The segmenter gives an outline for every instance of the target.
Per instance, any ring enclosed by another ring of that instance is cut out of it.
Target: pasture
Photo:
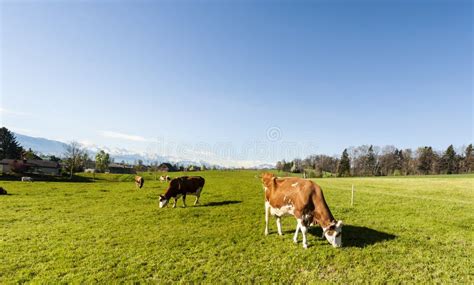
[[[264,212],[263,191],[255,171],[208,171],[195,174],[206,178],[200,206],[193,207],[194,196],[187,199],[188,208],[181,208],[181,199],[177,208],[158,209],[158,195],[165,191],[167,184],[153,181],[154,177],[146,174],[144,188],[136,191],[132,175],[102,175],[94,182],[36,182],[30,183],[0,181],[0,185],[8,191],[9,195],[0,197],[0,283],[35,282],[47,283],[66,282],[128,282],[133,281],[164,282],[249,282],[316,283],[325,282],[350,283],[355,282],[474,283],[473,270],[474,176],[389,177],[381,178],[329,178],[316,180],[322,187],[329,206],[335,217],[344,221],[342,249],[334,249],[325,239],[321,239],[321,228],[313,227],[308,235],[309,248],[305,250],[301,245],[291,242],[296,223],[294,217],[284,217],[283,224],[284,236],[277,236],[275,220],[271,219],[269,236],[264,236]],[[350,206],[351,184],[356,186],[355,205]],[[173,178],[180,174],[172,173]]]

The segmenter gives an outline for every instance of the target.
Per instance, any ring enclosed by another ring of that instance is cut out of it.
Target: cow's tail
[[[142,188],[144,184],[144,180],[142,177],[140,180],[140,188]]]

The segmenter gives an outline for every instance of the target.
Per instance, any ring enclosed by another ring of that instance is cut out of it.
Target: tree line
[[[389,146],[379,147],[371,145],[365,145],[344,149],[340,157],[329,156],[324,154],[318,155],[311,155],[304,159],[295,159],[291,161],[278,161],[276,165],[277,170],[287,172],[300,173],[304,173],[311,177],[337,176],[341,177],[350,176],[383,176],[445,174],[454,174],[469,173],[473,172],[474,168],[473,146],[471,144],[456,151],[451,144],[445,151],[436,151],[430,146],[419,147],[414,151],[411,149],[399,149],[393,146]]]

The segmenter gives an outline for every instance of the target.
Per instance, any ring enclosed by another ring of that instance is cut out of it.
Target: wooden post
[[[351,208],[353,206],[354,202],[354,186],[352,183],[352,187],[351,200]]]

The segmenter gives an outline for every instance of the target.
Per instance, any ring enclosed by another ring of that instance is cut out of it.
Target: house
[[[109,171],[109,173],[124,174],[134,174],[136,173],[133,167],[127,165],[114,163],[110,163],[108,167]]]
[[[0,161],[0,173],[3,174],[19,173],[26,174],[46,175],[55,176],[59,176],[61,168],[58,162],[43,160],[28,160],[4,159]]]
[[[174,167],[174,166],[169,163],[163,163],[158,166],[157,170],[163,172],[174,172],[178,170]]]

